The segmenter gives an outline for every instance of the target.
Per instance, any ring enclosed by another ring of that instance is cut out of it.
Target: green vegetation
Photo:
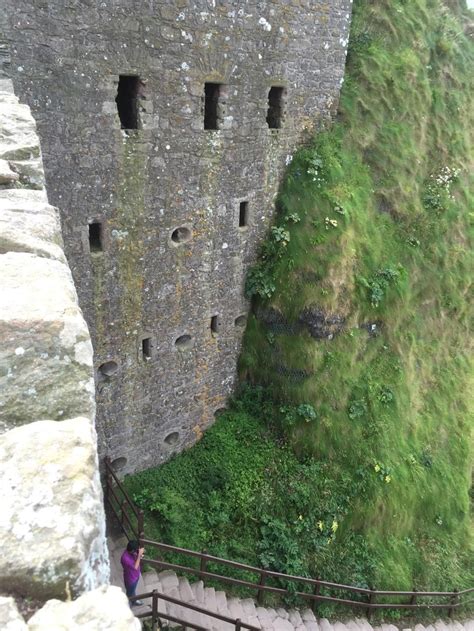
[[[209,549],[213,553],[283,571],[378,588],[450,590],[474,585],[472,516],[469,509],[472,457],[472,366],[469,361],[469,295],[473,268],[468,234],[474,203],[472,191],[473,156],[470,133],[473,128],[473,46],[463,31],[460,2],[435,0],[358,0],[355,5],[346,76],[337,123],[296,154],[280,191],[276,222],[246,283],[255,306],[247,328],[240,367],[243,380],[260,387],[247,387],[197,446],[156,471],[148,471],[127,481],[139,504],[147,509],[148,531],[175,545]]]

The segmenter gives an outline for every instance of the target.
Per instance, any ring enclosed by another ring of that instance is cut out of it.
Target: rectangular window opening
[[[102,241],[102,223],[98,221],[94,221],[89,224],[89,244],[90,252],[92,253],[103,252]]]
[[[219,101],[221,93],[222,84],[210,83],[205,83],[204,124],[204,130],[219,130]]]
[[[286,90],[282,87],[276,86],[272,86],[269,91],[268,98],[268,110],[266,119],[269,129],[280,129],[282,125],[283,113],[283,98]]]
[[[213,334],[217,334],[218,333],[220,324],[218,315],[215,315],[211,317],[211,331]]]
[[[120,75],[118,85],[116,100],[118,112],[122,129],[131,130],[139,128],[138,113],[138,100],[140,80],[138,76],[126,75]]]
[[[244,202],[240,202],[239,209],[239,226],[240,228],[247,227],[248,225],[248,215],[249,205],[248,201],[242,201]]]
[[[151,359],[152,357],[152,338],[143,338],[142,343],[142,355],[144,360],[146,361]]]

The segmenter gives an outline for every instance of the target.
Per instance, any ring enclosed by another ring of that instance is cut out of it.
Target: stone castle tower
[[[109,454],[123,473],[156,465],[195,441],[223,407],[235,384],[237,360],[248,309],[243,291],[245,274],[272,219],[279,181],[294,151],[335,112],[344,70],[352,0],[14,0],[4,0],[5,33],[12,56],[11,73],[18,96],[32,108],[41,139],[49,200],[60,209],[65,249],[93,341],[96,375],[97,426],[100,455]]]

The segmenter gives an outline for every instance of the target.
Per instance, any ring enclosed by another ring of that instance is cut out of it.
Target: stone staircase
[[[137,594],[149,592],[155,590],[176,599],[234,619],[238,619],[264,631],[400,631],[397,626],[385,624],[373,627],[366,619],[358,618],[345,622],[330,622],[326,619],[317,619],[310,609],[303,610],[260,607],[251,598],[241,599],[227,596],[225,592],[209,587],[205,587],[202,581],[190,583],[187,578],[178,577],[173,571],[167,570],[158,573],[153,570],[144,573],[137,588]],[[159,611],[194,624],[199,625],[211,631],[233,631],[235,626],[175,604],[159,600]],[[453,621],[445,622],[439,620],[432,625],[415,624],[412,628],[400,627],[404,631],[474,631],[474,620],[461,623]],[[123,588],[120,556],[126,544],[126,539],[112,541],[108,539],[111,563],[111,583]],[[132,609],[138,614],[149,610],[151,598],[150,602]]]

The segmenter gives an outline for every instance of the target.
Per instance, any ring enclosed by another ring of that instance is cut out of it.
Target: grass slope
[[[294,573],[320,574],[328,579],[392,589],[458,589],[474,584],[472,523],[469,511],[472,458],[472,366],[469,361],[469,295],[473,270],[468,225],[472,217],[472,79],[473,45],[463,30],[459,3],[436,0],[358,0],[355,4],[346,78],[337,123],[294,156],[279,196],[277,221],[262,249],[260,261],[248,276],[247,290],[254,298],[254,313],[249,320],[241,362],[241,377],[264,388],[247,388],[197,446],[156,471],[146,472],[128,480],[129,487],[148,512],[149,529],[176,545],[210,548],[212,552]]]

